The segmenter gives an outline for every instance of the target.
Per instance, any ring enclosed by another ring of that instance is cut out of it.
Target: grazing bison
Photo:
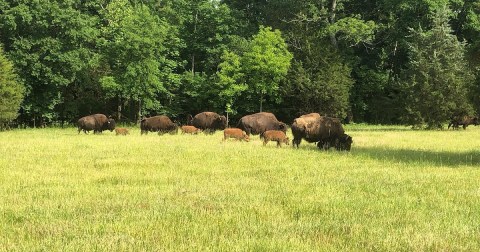
[[[277,147],[281,147],[281,144],[284,143],[288,145],[289,145],[289,139],[286,135],[285,132],[277,130],[267,130],[262,134],[264,139],[263,143],[264,147],[269,141],[276,141],[277,143]]]
[[[213,133],[217,130],[221,130],[225,129],[227,125],[227,121],[225,116],[220,116],[219,114],[212,112],[201,112],[193,117],[192,121],[192,125],[196,127],[197,128],[201,129],[206,133]]]
[[[116,135],[125,135],[129,134],[129,133],[128,129],[124,128],[117,128],[115,129]]]
[[[278,121],[274,114],[266,112],[261,112],[254,114],[245,116],[241,118],[237,125],[237,127],[245,131],[248,135],[253,134],[255,135],[259,133],[262,138],[262,133],[268,130],[278,130],[286,132],[287,128],[286,124],[282,122]]]
[[[145,118],[141,120],[140,125],[141,131],[141,135],[146,134],[148,134],[148,132],[158,132],[159,134],[170,133],[175,133],[178,131],[178,127],[169,117],[162,115],[158,116],[154,116],[149,118]]]
[[[339,119],[335,118],[318,116],[303,116],[295,119],[292,125],[292,133],[294,137],[292,141],[293,147],[298,147],[302,139],[304,139],[308,142],[320,142],[316,145],[324,150],[334,146],[338,149],[350,150],[351,142],[351,137],[345,134],[343,127]],[[348,144],[349,140],[350,144]]]
[[[80,118],[77,123],[78,130],[78,134],[79,133],[83,130],[85,134],[91,130],[93,130],[95,134],[96,133],[100,133],[104,130],[108,130],[113,131],[115,128],[115,120],[111,119],[109,119],[103,114],[93,114],[95,115],[91,115]]]
[[[461,125],[462,125],[464,130],[470,125],[472,124],[476,126],[477,125],[479,124],[478,119],[478,117],[468,116],[464,116],[462,117],[452,117],[451,121],[448,126],[447,129],[448,129],[452,126],[453,129],[458,129],[460,124]]]
[[[342,134],[342,135],[335,137],[330,137],[326,139],[323,139],[317,142],[317,147],[324,150],[328,150],[330,147],[334,147],[336,150],[341,151],[350,151],[353,141],[352,137],[346,134]]]
[[[201,129],[197,128],[194,126],[182,126],[181,128],[182,134],[197,134],[202,131]]]
[[[228,138],[234,138],[238,140],[244,140],[247,142],[249,142],[249,137],[246,133],[246,132],[238,128],[228,128],[224,130],[224,136],[223,141],[224,141]]]

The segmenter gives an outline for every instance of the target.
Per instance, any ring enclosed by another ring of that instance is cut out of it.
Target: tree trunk
[[[120,96],[118,96],[117,111],[117,120],[119,121],[121,120],[122,106],[121,100]]]
[[[196,38],[197,25],[198,15],[198,9],[197,10],[195,14],[194,21],[194,33],[193,31],[194,37],[194,41],[193,41],[195,44]],[[195,73],[195,52],[192,52],[192,61],[191,70],[193,76]],[[197,9],[198,7],[197,5]]]
[[[336,14],[337,0],[332,0],[330,16],[330,24],[334,24],[335,22]],[[330,33],[330,39],[332,44],[336,49],[338,46],[337,41],[334,33]]]
[[[142,106],[141,108],[142,104],[140,99],[139,101],[139,102],[138,106],[139,104],[137,119],[138,123],[141,119],[142,113]]]
[[[260,112],[262,112],[263,108],[263,92],[261,92],[260,97]]]
[[[227,128],[229,127],[229,113],[227,110],[226,114]]]

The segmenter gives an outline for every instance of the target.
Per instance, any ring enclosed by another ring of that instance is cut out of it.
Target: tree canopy
[[[182,120],[187,116],[203,111],[229,112],[233,120],[245,114],[261,111],[272,111],[282,120],[289,122],[299,114],[314,112],[342,118],[348,116],[357,122],[408,124],[416,127],[439,128],[451,117],[462,114],[476,115],[480,109],[480,0],[419,0],[413,1],[369,0],[274,0],[270,1],[236,0],[183,0],[139,1],[135,0],[45,1],[0,0],[0,42],[17,75],[14,79],[24,87],[25,93],[4,103],[21,104],[12,115],[18,115],[16,124],[27,126],[75,122],[79,117],[94,113],[103,113],[125,122],[136,122],[143,116],[163,114]]]

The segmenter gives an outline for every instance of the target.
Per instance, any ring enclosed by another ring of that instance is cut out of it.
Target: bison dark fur
[[[298,147],[302,139],[304,139],[308,142],[320,142],[318,146],[322,148],[329,148],[339,144],[335,142],[345,135],[343,127],[339,119],[335,118],[318,116],[303,116],[305,117],[296,118],[292,126],[292,133],[294,137],[292,141],[293,147]]]
[[[192,125],[196,127],[197,128],[201,129],[206,133],[213,133],[217,130],[221,130],[225,129],[227,125],[227,121],[225,116],[222,116],[214,112],[201,112],[193,117],[192,121]]]
[[[175,133],[178,131],[178,127],[168,116],[160,115],[142,119],[140,123],[141,133],[141,135],[146,134],[148,134],[148,132],[158,132],[159,134],[170,133]]]
[[[479,122],[478,117],[468,116],[465,116],[461,117],[453,117],[450,122],[447,128],[448,129],[452,126],[453,129],[458,129],[460,124],[461,125],[462,125],[464,130],[470,125],[472,124],[476,126],[477,124],[478,126]]]
[[[104,114],[93,114],[95,115],[91,115],[80,118],[77,123],[78,131],[79,134],[83,129],[84,133],[86,133],[91,130],[93,130],[95,134],[96,133],[100,133],[104,130],[108,130],[113,131],[115,128],[115,120],[107,118]]]
[[[339,151],[350,151],[353,141],[352,137],[346,134],[343,134],[339,136],[334,136],[324,139],[321,140],[317,142],[317,147],[324,150],[327,150],[332,147]]]
[[[253,134],[255,135],[259,133],[262,138],[262,133],[268,130],[279,130],[285,133],[287,129],[287,125],[285,123],[278,121],[274,114],[266,112],[261,112],[254,114],[245,116],[240,119],[237,125],[237,127],[245,131],[248,135]]]

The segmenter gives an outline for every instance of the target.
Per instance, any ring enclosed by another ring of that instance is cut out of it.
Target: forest
[[[105,113],[121,123],[137,123],[140,118],[156,115],[167,115],[181,122],[190,115],[206,111],[228,114],[233,121],[246,114],[268,110],[287,123],[302,114],[315,112],[360,123],[409,125],[418,128],[442,128],[452,116],[477,115],[480,109],[480,0],[302,0],[84,0],[41,1],[19,0],[0,0],[0,123],[1,127],[33,127],[54,126],[75,123],[78,118],[92,113]]]

